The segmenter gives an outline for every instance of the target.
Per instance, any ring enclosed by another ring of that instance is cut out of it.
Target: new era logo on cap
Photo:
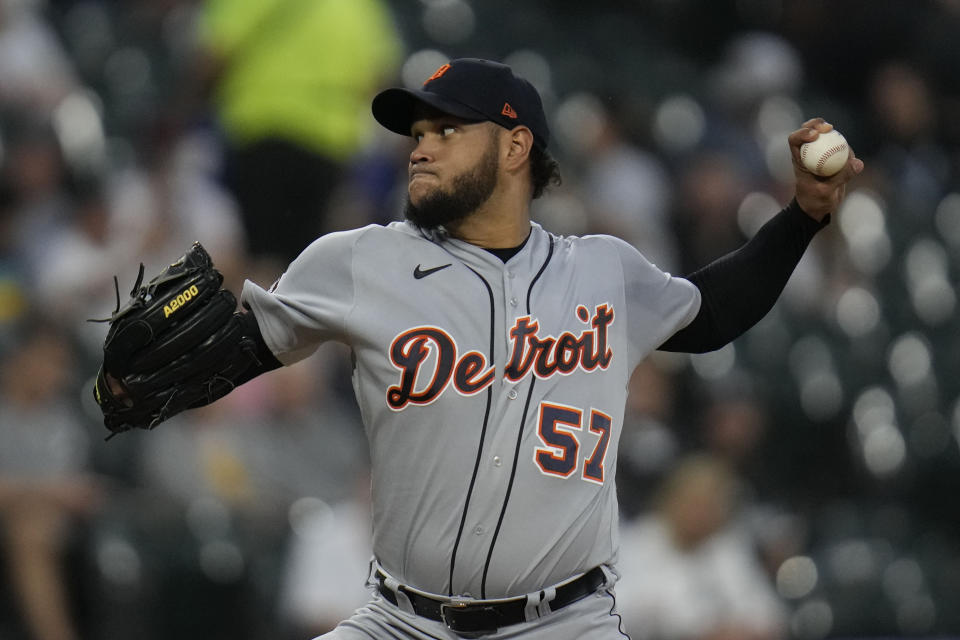
[[[549,132],[540,96],[532,84],[514,74],[508,66],[488,60],[464,58],[452,60],[438,68],[424,83],[421,89],[394,88],[383,91],[374,98],[372,106],[373,115],[384,127],[402,135],[409,135],[417,104],[425,104],[446,113],[468,120],[493,122],[509,129],[522,125],[531,129],[536,146],[545,149],[549,141]]]

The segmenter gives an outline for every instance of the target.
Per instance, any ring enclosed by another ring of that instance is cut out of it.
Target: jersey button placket
[[[519,304],[519,299],[516,295],[516,291],[514,285],[515,275],[514,271],[508,269],[503,272],[504,279],[503,279],[505,299],[508,295],[507,301],[510,307],[517,307]]]

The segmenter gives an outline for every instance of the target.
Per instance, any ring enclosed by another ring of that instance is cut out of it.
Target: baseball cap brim
[[[486,116],[472,108],[455,101],[427,91],[392,88],[381,92],[372,100],[372,112],[374,117],[382,126],[395,133],[406,136],[411,135],[411,128],[415,120],[417,106],[426,105],[442,112],[465,120],[476,121],[488,120]]]

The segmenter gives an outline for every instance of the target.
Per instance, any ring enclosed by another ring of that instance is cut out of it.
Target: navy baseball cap
[[[509,129],[523,124],[533,132],[535,146],[545,150],[549,141],[549,130],[539,94],[532,84],[514,74],[509,66],[492,61],[472,58],[453,59],[439,68],[425,82],[420,89],[391,88],[381,92],[372,101],[372,111],[375,119],[388,130],[409,137],[414,119],[415,109],[418,104],[426,104],[443,112],[467,120],[493,122]]]

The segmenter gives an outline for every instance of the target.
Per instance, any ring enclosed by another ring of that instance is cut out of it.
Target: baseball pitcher
[[[683,278],[662,272],[624,241],[606,235],[565,238],[530,221],[529,204],[559,175],[549,149],[550,135],[538,92],[501,63],[460,58],[440,67],[418,90],[388,89],[373,99],[373,115],[386,129],[411,138],[406,220],[327,235],[311,243],[270,290],[245,282],[240,312],[199,244],[146,285],[135,287],[129,302],[113,314],[95,394],[111,432],[153,427],[180,411],[212,402],[251,377],[310,356],[324,340],[341,341],[353,351],[352,381],[368,437],[372,461],[373,553],[370,602],[324,637],[330,640],[473,638],[625,639],[615,597],[618,510],[614,480],[628,378],[637,364],[655,349],[698,353],[719,348],[750,328],[771,308],[810,241],[839,206],[847,182],[864,168],[852,151],[844,169],[830,178],[816,176],[799,165],[799,147],[833,128],[816,118],[788,136],[796,174],[796,197],[740,249]]]

